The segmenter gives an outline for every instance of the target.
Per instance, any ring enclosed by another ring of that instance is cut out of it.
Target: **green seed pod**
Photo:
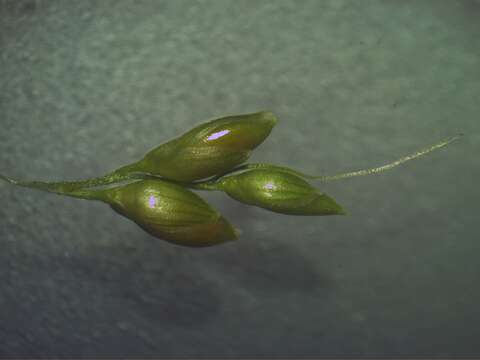
[[[132,220],[149,233],[154,236],[179,245],[198,247],[210,246],[236,239],[237,232],[231,224],[198,195],[176,184],[160,180],[143,180],[118,187],[102,190],[101,200],[108,202],[115,211]]]
[[[178,181],[189,182],[221,174],[242,163],[248,159],[252,150],[262,143],[270,133],[273,127],[277,122],[277,118],[270,112],[259,112],[257,113],[225,117],[207,122],[192,129],[183,135],[159,146],[148,153],[136,165],[137,171],[144,172]]]
[[[256,206],[267,209],[274,212],[291,215],[333,215],[346,214],[341,206],[335,202],[335,200],[325,194],[320,192],[301,177],[289,172],[282,171],[278,168],[273,167],[270,169],[266,168],[251,169],[221,178],[215,183],[202,186],[206,189],[224,190],[231,197],[243,203]]]

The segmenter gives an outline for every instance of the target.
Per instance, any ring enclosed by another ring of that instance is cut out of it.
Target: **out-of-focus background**
[[[138,159],[152,148],[203,121],[228,114],[271,110],[281,119],[266,142],[257,149],[251,160],[290,166],[309,173],[329,174],[380,165],[460,132],[467,134],[461,141],[381,175],[350,179],[319,186],[347,209],[348,217],[306,217],[284,216],[239,204],[220,193],[203,195],[243,232],[240,241],[206,249],[182,248],[154,238],[104,205],[0,184],[0,357],[176,357],[479,356],[480,242],[478,229],[480,117],[480,2],[475,0],[331,1],[246,1],[4,0],[0,2],[0,173],[23,179],[55,180],[94,177]]]

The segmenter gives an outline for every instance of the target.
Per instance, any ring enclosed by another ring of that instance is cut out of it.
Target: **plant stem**
[[[38,181],[23,181],[10,178],[0,174],[0,179],[17,186],[44,191],[61,195],[78,198],[90,200],[98,200],[103,201],[106,199],[105,195],[105,191],[101,190],[75,189],[71,189],[63,188],[57,184],[59,183],[53,183],[56,186],[52,186],[52,183]]]
[[[406,162],[427,154],[437,149],[441,148],[462,137],[464,134],[459,134],[413,153],[400,158],[390,163],[377,167],[367,169],[363,169],[351,172],[332,175],[310,175],[285,167],[272,165],[265,163],[245,164],[233,169],[227,173],[214,178],[215,179],[236,172],[249,169],[272,169],[285,172],[308,179],[319,180],[323,182],[327,182],[337,180],[359,176],[363,176],[382,172],[393,168]]]

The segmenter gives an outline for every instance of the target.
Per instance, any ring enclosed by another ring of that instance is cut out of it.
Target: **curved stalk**
[[[223,176],[244,170],[251,169],[272,169],[285,172],[302,177],[307,179],[318,180],[323,182],[327,182],[337,180],[359,176],[362,176],[379,173],[393,168],[406,162],[417,158],[427,154],[437,149],[441,148],[462,137],[464,134],[458,134],[456,135],[411,154],[402,157],[394,161],[381,166],[344,173],[332,175],[311,175],[285,167],[272,165],[265,163],[246,164],[239,166],[224,174],[215,177],[211,180],[217,180]]]

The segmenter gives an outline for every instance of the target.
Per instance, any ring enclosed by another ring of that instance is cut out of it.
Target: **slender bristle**
[[[358,176],[363,176],[382,172],[393,168],[397,166],[406,162],[427,154],[435,150],[443,147],[451,143],[456,140],[460,139],[464,135],[462,132],[458,134],[431,146],[420,150],[412,154],[403,157],[395,161],[382,166],[368,169],[364,169],[352,172],[340,174],[329,176],[308,176],[308,178],[317,179],[324,182],[336,180]]]

